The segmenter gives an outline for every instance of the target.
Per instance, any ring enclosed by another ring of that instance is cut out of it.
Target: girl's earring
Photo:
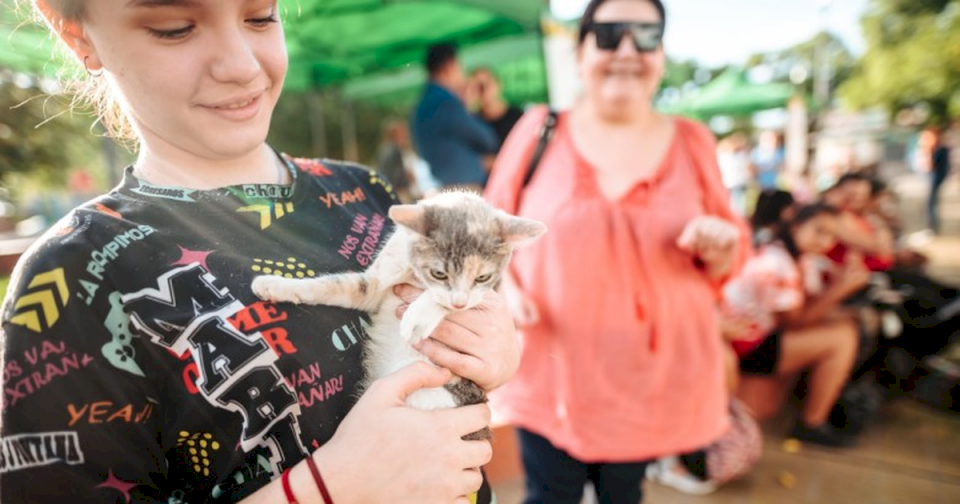
[[[90,76],[95,78],[103,76],[104,71],[102,67],[99,71],[95,72],[91,71],[89,67],[88,62],[90,56],[84,56],[83,60],[83,64],[86,71]]]

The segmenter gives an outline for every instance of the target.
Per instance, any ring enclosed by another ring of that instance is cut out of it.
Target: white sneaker
[[[693,495],[706,495],[712,493],[719,487],[713,482],[700,480],[688,472],[680,463],[678,457],[672,456],[662,458],[648,465],[646,471],[646,479],[667,486],[686,494]]]

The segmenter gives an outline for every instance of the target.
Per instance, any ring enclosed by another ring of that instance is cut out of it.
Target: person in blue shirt
[[[758,144],[751,153],[751,160],[756,171],[756,180],[761,190],[772,189],[776,189],[780,174],[782,172],[785,154],[780,137],[775,131],[764,131],[760,136]]]
[[[432,173],[443,187],[459,187],[480,190],[484,185],[488,174],[485,157],[495,153],[498,146],[496,134],[488,125],[468,112],[462,94],[467,91],[466,78],[458,60],[456,46],[446,43],[431,46],[428,50],[425,61],[429,79],[422,97],[414,112],[411,125],[415,147],[422,157],[429,165]]]

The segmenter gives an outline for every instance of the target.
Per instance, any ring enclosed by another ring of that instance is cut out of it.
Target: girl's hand
[[[740,231],[735,225],[715,216],[704,215],[695,217],[687,224],[677,240],[676,244],[680,249],[689,253],[704,263],[705,269],[712,278],[719,278],[728,273],[736,256],[740,235]]]
[[[492,449],[489,441],[465,441],[461,437],[489,426],[491,414],[486,404],[428,411],[413,409],[405,405],[406,398],[418,389],[440,387],[452,377],[449,372],[421,361],[373,383],[341,423],[332,439],[312,455],[325,479],[332,498],[339,504],[359,504],[386,502],[401,504],[446,503],[468,504],[468,497],[482,486],[482,477],[479,468],[492,459]]]
[[[480,305],[472,309],[449,314],[428,339],[418,343],[415,347],[435,364],[448,369],[457,375],[475,382],[486,391],[490,391],[502,385],[514,375],[519,365],[521,349],[515,326],[503,296],[491,290]],[[408,304],[417,298],[423,291],[407,284],[394,287],[394,293]],[[398,311],[398,317],[406,307],[402,307]]]

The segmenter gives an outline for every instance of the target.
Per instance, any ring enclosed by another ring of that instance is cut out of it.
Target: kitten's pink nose
[[[466,307],[466,304],[464,303],[452,303],[452,307],[455,309],[462,309]]]

